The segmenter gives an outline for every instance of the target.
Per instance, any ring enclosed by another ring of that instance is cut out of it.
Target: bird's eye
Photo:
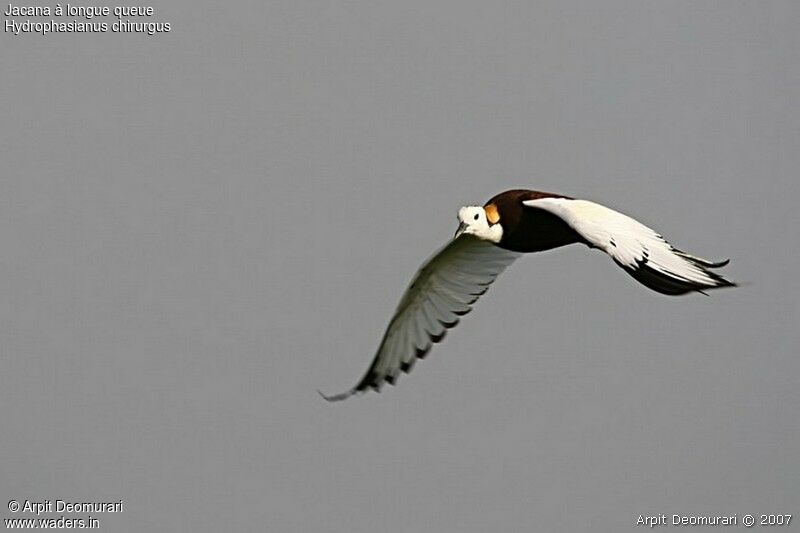
[[[474,220],[478,220],[479,218],[479,214],[476,213],[474,216]]]

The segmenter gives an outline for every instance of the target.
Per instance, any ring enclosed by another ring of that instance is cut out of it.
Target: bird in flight
[[[443,339],[447,330],[454,327],[503,270],[522,254],[542,251],[575,243],[581,243],[604,252],[637,281],[652,290],[672,296],[737,285],[710,270],[725,266],[730,261],[712,262],[686,253],[672,246],[659,233],[630,217],[594,202],[531,190],[509,190],[494,197],[483,206],[463,206],[458,213],[459,225],[453,239],[424,263],[403,295],[367,372],[353,388],[341,394],[321,396],[330,401],[338,401],[371,389],[379,392],[384,383],[394,384],[401,372],[409,373],[416,360],[425,357],[433,345]]]

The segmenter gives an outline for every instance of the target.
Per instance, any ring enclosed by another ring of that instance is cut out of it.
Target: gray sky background
[[[481,532],[634,530],[638,514],[800,513],[800,378],[798,308],[800,121],[800,2],[738,2],[295,2],[281,2],[158,2],[154,20],[172,22],[172,32],[160,35],[0,35],[0,288],[0,518],[27,517],[7,511],[9,499],[125,500],[123,515],[101,515],[101,531]],[[394,388],[330,405],[316,391],[338,392],[352,386],[365,370],[402,291],[421,262],[453,234],[457,208],[519,186],[579,196],[613,206],[655,227],[679,247],[712,259],[733,258],[724,274],[746,284],[738,289],[672,299],[644,290],[602,254],[577,246],[525,257],[513,265],[458,328]]]

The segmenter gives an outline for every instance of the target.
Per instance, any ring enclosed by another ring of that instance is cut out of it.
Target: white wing
[[[404,294],[393,317],[390,322],[371,365],[364,376],[355,387],[344,393],[331,396],[322,395],[329,401],[342,400],[356,393],[370,389],[379,390],[385,381],[393,385],[401,371],[408,373],[417,358],[423,358],[433,345],[443,339],[447,329],[454,327],[462,316],[468,313],[473,305],[502,271],[521,254],[502,249],[493,244],[466,234],[453,240],[434,255],[423,265]]]
[[[626,215],[590,201],[561,198],[542,198],[522,202],[527,206],[545,210],[561,218],[592,246],[600,249],[612,257],[614,261],[641,283],[654,290],[669,295],[684,294],[688,292],[736,285],[708,269],[725,266],[729,261],[716,263],[692,256],[673,247],[657,232]]]

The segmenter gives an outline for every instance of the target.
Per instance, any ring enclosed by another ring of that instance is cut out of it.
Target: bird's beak
[[[458,227],[454,235],[453,239],[455,239],[459,237],[466,230],[467,226],[464,222],[461,222]]]

